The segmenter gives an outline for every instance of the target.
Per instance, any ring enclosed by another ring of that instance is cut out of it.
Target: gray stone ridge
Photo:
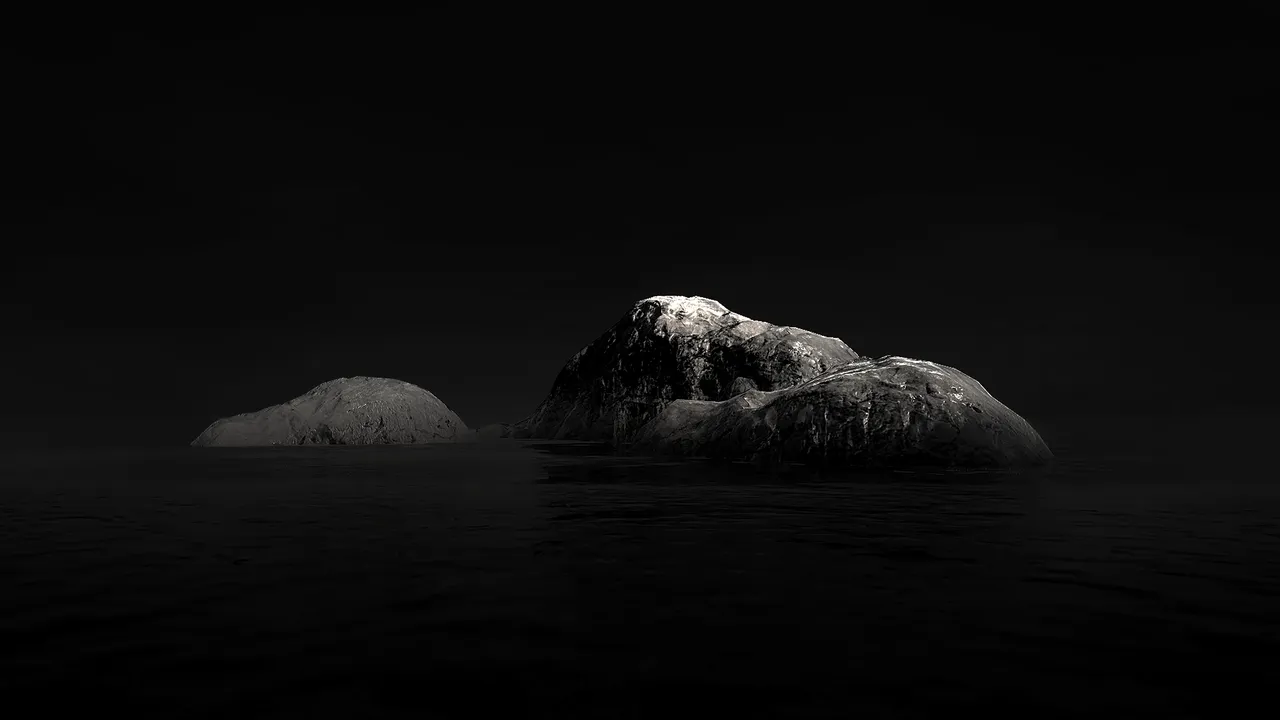
[[[197,446],[348,445],[409,444],[468,439],[471,434],[460,418],[432,393],[412,384],[394,379],[358,376],[326,382],[289,401],[257,411],[220,419],[208,426],[191,444]]]
[[[878,359],[860,358],[791,387],[772,391],[748,390],[725,401],[675,400],[634,435],[629,451],[660,455],[686,455],[763,462],[795,462],[816,466],[893,467],[1013,467],[1041,464],[1054,457],[1036,430],[1020,416],[994,398],[979,382],[955,369],[937,363],[889,355]]]

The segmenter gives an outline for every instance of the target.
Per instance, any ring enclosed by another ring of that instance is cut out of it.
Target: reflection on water
[[[116,452],[9,458],[0,485],[0,687],[8,696],[39,697],[47,710],[78,703],[191,717],[476,717],[497,709],[538,717],[665,717],[686,712],[755,717],[925,717],[974,710],[1041,717],[1074,717],[1103,709],[1120,716],[1217,717],[1241,711],[1276,670],[1280,647],[1280,489],[1257,478],[1217,478],[1213,467],[1062,458],[1054,467],[1025,473],[870,474],[612,457],[594,445],[514,442],[464,446]]]

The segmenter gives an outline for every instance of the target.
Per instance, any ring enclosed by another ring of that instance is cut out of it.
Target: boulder
[[[672,454],[773,463],[793,462],[821,466],[870,467],[1013,467],[1043,463],[1054,456],[1031,424],[994,398],[979,382],[952,367],[903,357],[887,356],[876,359],[861,358],[841,365],[786,389],[750,390],[724,401],[676,400],[634,434],[629,452],[662,455]]]
[[[530,417],[512,427],[514,437],[525,437],[626,443],[632,434],[675,400],[721,401],[751,389],[772,391],[793,386],[860,357],[841,340],[792,327],[774,325],[732,312],[718,302],[703,297],[655,296],[636,303],[617,323],[575,355],[559,373],[548,396]]]
[[[285,403],[215,421],[192,442],[192,446],[348,445],[405,444],[467,439],[470,433],[460,418],[431,393],[410,383],[387,378],[353,377],[336,379],[317,386],[308,392]]]

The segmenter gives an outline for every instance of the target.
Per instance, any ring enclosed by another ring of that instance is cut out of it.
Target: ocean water
[[[593,445],[504,441],[477,445],[374,448],[89,450],[10,453],[0,470],[0,689],[8,705],[47,715],[63,710],[189,718],[486,717],[498,712],[529,717],[949,717],[969,711],[1020,717],[1226,717],[1251,715],[1280,676],[1280,484],[1247,466],[1149,452],[1075,452],[1064,442],[1054,466],[1033,471],[942,475],[764,470],[745,465],[616,457]]]

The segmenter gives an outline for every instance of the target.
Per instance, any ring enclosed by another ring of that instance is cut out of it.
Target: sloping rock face
[[[387,378],[354,377],[336,379],[319,385],[303,395],[280,405],[215,421],[192,442],[193,446],[343,445],[405,444],[464,439],[469,432],[461,419],[430,392],[406,382]]]
[[[632,434],[675,400],[723,400],[752,387],[768,391],[789,387],[860,357],[841,340],[792,327],[779,326],[733,313],[718,302],[703,297],[657,296],[637,302],[619,322],[573,357],[559,373],[549,395],[531,417],[513,426],[513,436],[626,443]]]
[[[990,395],[980,383],[952,367],[901,357],[854,360],[785,390],[748,391],[726,401],[674,401],[635,435],[630,452],[689,455],[735,460],[800,463],[821,466],[883,467],[1009,467],[1040,464],[1053,458],[1049,448],[1028,422]]]

